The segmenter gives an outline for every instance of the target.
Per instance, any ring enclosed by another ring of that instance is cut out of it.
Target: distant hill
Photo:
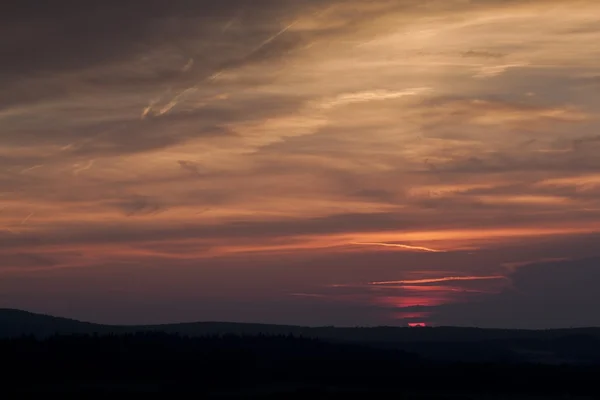
[[[286,334],[327,339],[367,342],[393,343],[400,342],[460,342],[541,339],[555,339],[567,336],[582,336],[600,339],[600,328],[585,328],[537,330],[486,329],[462,327],[409,328],[401,327],[359,327],[349,328],[327,327],[308,327],[285,325],[219,322],[203,322],[131,326],[105,325],[79,321],[71,319],[40,314],[14,309],[0,309],[0,338],[12,337],[25,335],[44,336],[57,334],[128,333],[156,331],[156,332],[175,333],[191,336],[199,336],[219,334],[266,334],[273,335]]]
[[[38,337],[42,337],[57,334],[81,334],[97,332],[104,332],[105,326],[78,321],[70,319],[32,313],[24,311],[11,309],[0,309],[0,338],[18,337],[25,335],[32,335]]]
[[[574,363],[589,362],[600,363],[600,328],[555,329],[551,330],[512,330],[448,327],[426,328],[381,327],[363,328],[309,327],[278,325],[217,322],[204,322],[156,325],[122,326],[97,324],[9,309],[0,309],[0,338],[11,338],[27,335],[41,338],[54,335],[158,332],[183,335],[192,337],[233,334],[240,335],[293,335],[298,337],[315,338],[335,342],[346,342],[366,344],[372,347],[402,350],[417,353],[427,358],[443,361],[529,361],[545,363]]]
[[[25,335],[39,337],[43,337],[55,335],[84,334],[130,333],[147,332],[160,332],[190,336],[198,336],[232,334],[256,335],[261,334],[273,335],[286,334],[292,334],[300,336],[314,336],[307,333],[313,329],[296,326],[240,323],[214,322],[181,323],[157,325],[136,325],[128,326],[96,324],[65,318],[33,313],[25,311],[12,309],[0,309],[0,338],[6,338],[17,337]]]

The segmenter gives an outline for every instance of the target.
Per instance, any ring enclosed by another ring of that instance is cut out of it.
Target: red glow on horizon
[[[427,326],[426,323],[422,322],[417,322],[415,323],[408,323],[408,326],[412,328],[417,327],[425,327]]]
[[[431,312],[400,312],[395,315],[396,318],[403,319],[413,319],[421,320],[430,318]]]
[[[374,301],[375,304],[399,308],[403,308],[419,306],[438,306],[452,301],[451,297],[444,293],[436,293],[436,296],[414,296],[416,295],[408,296],[389,296],[377,297]]]

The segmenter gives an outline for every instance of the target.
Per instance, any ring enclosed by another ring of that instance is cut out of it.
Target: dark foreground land
[[[421,399],[527,399],[600,398],[600,386],[596,382],[600,373],[600,352],[595,330],[554,332],[491,332],[479,331],[457,336],[452,330],[398,330],[395,340],[374,340],[373,333],[361,333],[363,339],[317,338],[295,333],[273,333],[263,326],[265,332],[239,333],[179,333],[139,328],[135,331],[118,332],[97,330],[71,332],[48,328],[48,322],[58,322],[52,318],[10,311],[21,318],[20,322],[0,317],[0,333],[12,321],[12,333],[0,335],[0,353],[4,371],[1,378],[3,393],[27,393],[72,392],[85,394],[100,393],[160,393],[167,394],[190,393],[199,398],[345,398],[356,395],[366,398]],[[80,323],[70,321],[72,329]],[[436,341],[432,332],[440,336]]]

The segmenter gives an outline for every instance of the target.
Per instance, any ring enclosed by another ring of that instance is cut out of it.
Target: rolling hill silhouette
[[[331,342],[363,344],[375,348],[408,351],[432,360],[451,362],[457,361],[476,362],[532,362],[550,364],[573,363],[600,363],[600,328],[585,328],[542,330],[521,330],[448,327],[427,328],[373,327],[365,328],[309,327],[282,325],[220,322],[205,322],[152,325],[122,326],[98,324],[10,309],[0,309],[0,339],[27,336],[42,338],[59,335],[86,334],[130,334],[155,332],[193,337],[201,337],[219,335],[266,335],[270,336],[285,335],[308,338],[314,338]]]
[[[379,327],[308,327],[287,325],[223,322],[201,322],[148,325],[104,325],[13,309],[0,309],[0,338],[28,335],[39,337],[57,334],[88,334],[154,332],[172,333],[193,336],[199,336],[221,334],[235,334],[252,335],[259,334],[276,335],[287,334],[333,340],[388,343],[405,342],[462,342],[516,340],[522,341],[542,339],[551,340],[576,336],[580,337],[600,339],[600,328],[582,328],[535,330],[489,329],[465,327],[438,327],[416,328],[383,326]]]
[[[425,399],[456,398],[449,395],[469,393],[471,397],[492,393],[513,396],[524,394],[546,395],[599,394],[596,378],[600,371],[600,329],[593,328],[532,331],[442,327],[438,328],[405,328],[391,327],[357,328],[313,327],[259,324],[207,322],[138,326],[115,326],[98,324],[16,310],[0,309],[0,353],[8,370],[4,377],[6,391],[28,393],[70,392],[91,393],[126,392],[197,393],[207,396],[226,392],[246,398],[257,398],[278,393],[286,398],[305,398],[310,393],[330,394],[331,390],[345,396],[362,393],[370,397],[387,393],[404,394],[418,393]],[[436,383],[424,386],[423,381]]]

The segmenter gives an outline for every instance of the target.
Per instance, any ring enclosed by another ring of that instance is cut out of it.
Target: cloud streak
[[[436,253],[441,252],[446,252],[443,250],[439,250],[421,246],[417,246],[402,244],[388,243],[366,242],[353,242],[352,244],[356,245],[365,246],[370,246],[393,247],[408,250],[420,251]]]
[[[418,285],[436,283],[450,282],[473,281],[496,280],[502,279],[506,279],[506,277],[497,275],[498,276],[455,276],[435,278],[426,279],[406,280],[392,281],[370,282],[370,285]]]

